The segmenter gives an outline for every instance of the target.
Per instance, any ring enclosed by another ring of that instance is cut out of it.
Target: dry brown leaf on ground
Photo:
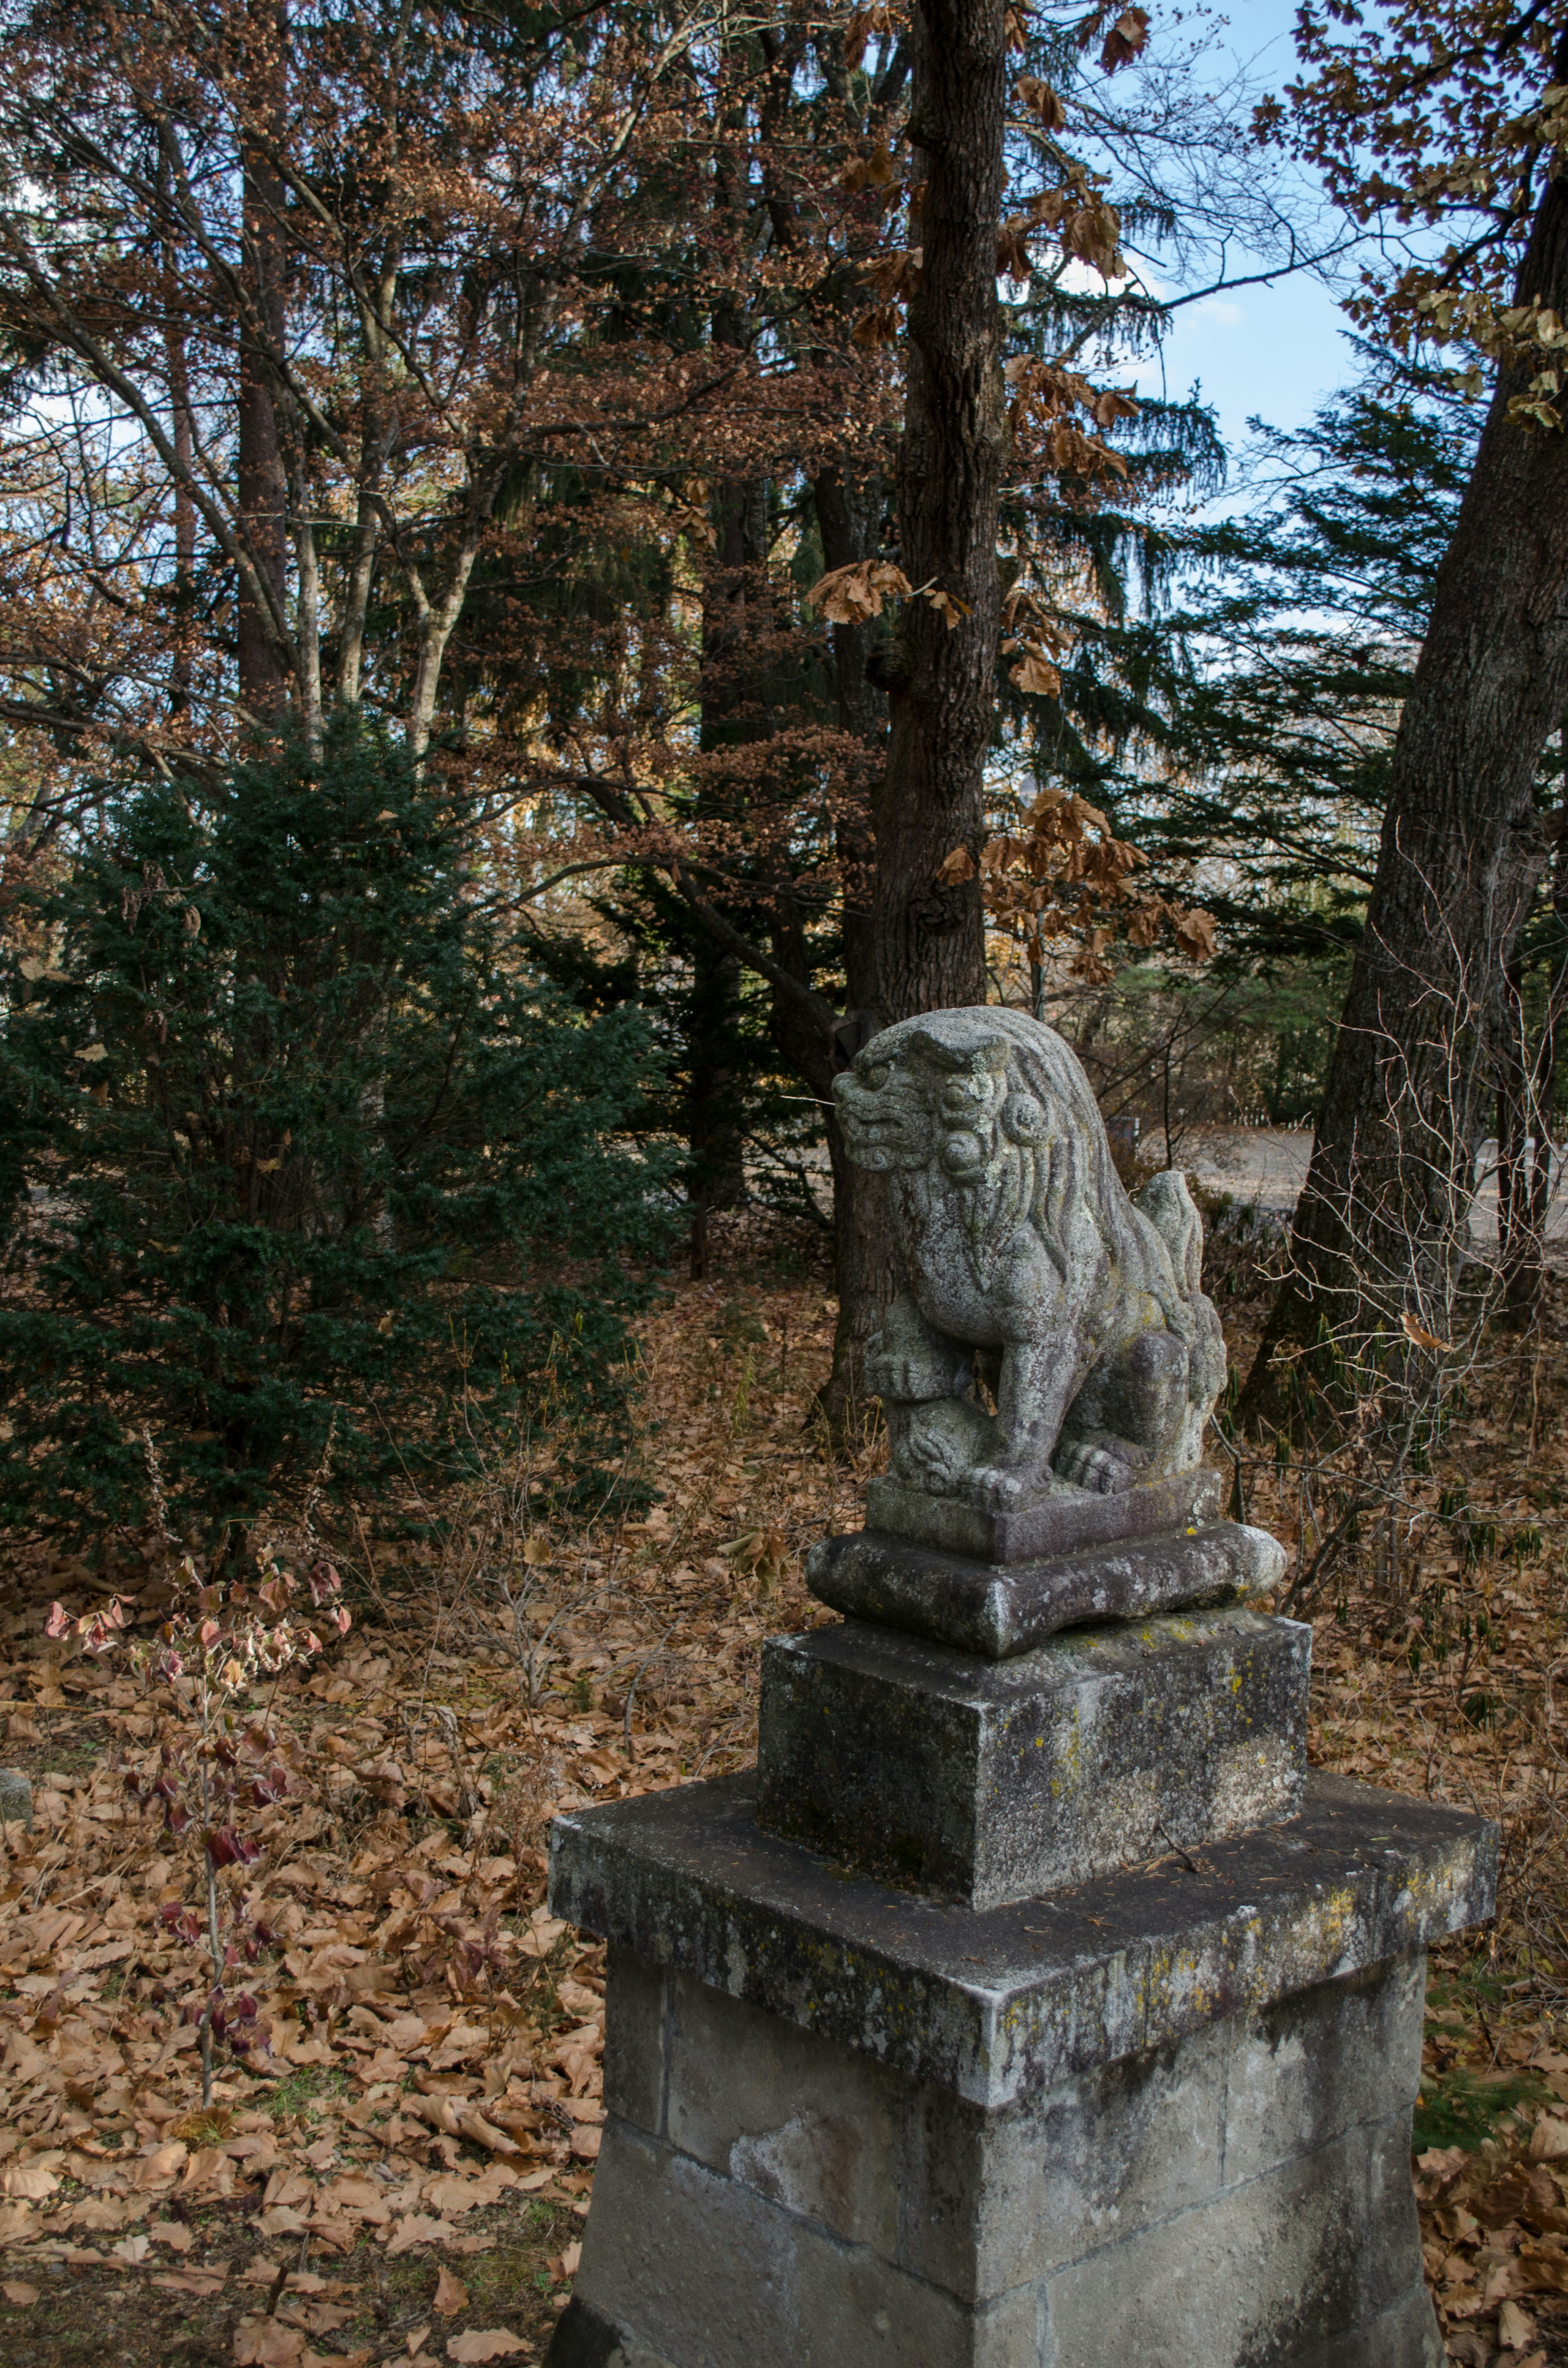
[[[454,2316],[467,2307],[469,2297],[466,2288],[443,2265],[439,2270],[437,2287],[431,2303],[435,2310],[444,2316]]]
[[[248,2317],[240,2320],[234,2331],[233,2354],[236,2368],[294,2368],[302,2359],[306,2348],[304,2336],[300,2330],[282,2325],[276,2317]]]

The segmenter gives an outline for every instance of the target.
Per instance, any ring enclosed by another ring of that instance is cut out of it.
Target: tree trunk
[[[165,345],[176,468],[172,486],[175,540],[174,623],[170,656],[169,711],[171,717],[187,715],[191,703],[197,632],[196,606],[197,515],[190,490],[195,463],[194,425],[185,319],[181,301],[178,245],[165,231],[163,237]],[[158,170],[160,216],[166,226],[172,211],[167,145],[161,145]]]
[[[1547,843],[1533,808],[1533,786],[1546,739],[1568,703],[1568,434],[1526,429],[1507,416],[1526,374],[1502,370],[1451,542],[1438,573],[1430,623],[1399,726],[1376,873],[1293,1234],[1292,1275],[1276,1303],[1243,1398],[1244,1416],[1278,1410],[1277,1349],[1312,1337],[1320,1321],[1398,1333],[1402,1309],[1419,1321],[1423,1292],[1443,1290],[1468,1216],[1471,1153],[1496,1076],[1510,953],[1539,882]],[[1568,313],[1568,180],[1551,178],[1541,199],[1519,275],[1517,296]]]
[[[689,931],[692,987],[686,1009],[689,1086],[686,1107],[687,1199],[690,1211],[689,1270],[693,1281],[706,1278],[710,1253],[710,1217],[739,1204],[744,1197],[744,1136],[734,1054],[739,1026],[742,967],[738,958],[714,945],[699,925]]]
[[[767,485],[762,478],[719,481],[710,501],[715,545],[703,584],[699,747],[710,757],[764,739],[770,728],[765,679],[772,620],[767,594]],[[691,1210],[690,1269],[694,1281],[708,1272],[710,1216],[742,1203],[745,1194],[740,1083],[736,1073],[743,968],[736,955],[715,945],[699,925],[691,931],[692,990],[686,1017],[690,1084],[687,1115],[688,1196]],[[744,789],[721,773],[699,787],[697,812],[722,827],[744,808]],[[715,344],[739,345],[739,330],[725,319],[715,325]]]
[[[187,715],[191,702],[197,633],[196,605],[197,519],[189,491],[195,454],[193,417],[184,327],[171,311],[165,332],[173,418],[173,438],[178,471],[173,487],[175,535],[175,626],[171,651],[169,708],[171,715]]]
[[[259,589],[254,592],[242,576],[237,592],[237,674],[241,705],[255,723],[276,722],[287,705],[287,674],[279,656],[289,539],[288,486],[277,408],[274,358],[283,353],[286,326],[285,185],[270,161],[268,147],[282,132],[287,24],[285,8],[255,0],[249,16],[252,47],[246,75],[247,122],[241,142],[243,232],[241,268],[246,308],[239,331],[237,490],[241,534],[256,569]]]
[[[1553,1141],[1562,1016],[1568,995],[1568,726],[1562,728],[1564,768],[1560,805],[1551,820],[1551,849],[1545,1005],[1537,1042],[1529,1046],[1519,959],[1509,963],[1497,1115],[1499,1248],[1506,1317],[1520,1331],[1531,1327],[1540,1315],[1545,1285],[1545,1235],[1551,1197]],[[1533,1161],[1526,1158],[1525,1144],[1534,1137]]]
[[[911,131],[916,183],[922,180],[920,282],[909,304],[904,425],[897,471],[901,565],[918,592],[931,586],[960,605],[944,612],[924,597],[908,599],[884,678],[891,707],[889,763],[874,814],[877,867],[873,920],[879,1013],[885,1025],[924,1010],[985,1001],[983,925],[978,878],[949,882],[937,877],[947,858],[960,847],[977,860],[983,837],[983,768],[993,726],[1000,601],[996,539],[1005,424],[995,267],[1003,191],[1006,45],[1004,0],[921,0],[915,15]]]
[[[872,908],[876,852],[868,814],[848,799],[840,805],[835,834],[841,885],[846,1015],[839,1043],[816,1047],[814,1061],[796,1056],[796,1065],[824,1104],[833,1188],[835,1287],[838,1305],[832,1371],[814,1405],[835,1445],[853,1447],[861,1434],[870,1402],[865,1382],[865,1347],[901,1283],[892,1251],[885,1178],[856,1167],[846,1156],[832,1099],[833,1077],[881,1023]],[[872,623],[842,623],[831,628],[837,726],[865,745],[867,780],[873,780],[884,757],[886,703],[869,673],[880,633]],[[832,463],[813,480],[813,497],[827,571],[849,564],[875,551],[885,495],[881,476],[852,481]],[[776,1018],[775,1037],[785,1050],[786,1039]]]

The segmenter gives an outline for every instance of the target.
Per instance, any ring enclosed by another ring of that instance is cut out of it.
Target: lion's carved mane
[[[1200,1291],[1201,1224],[1181,1177],[1162,1173],[1132,1202],[1116,1172],[1099,1110],[1080,1064],[1056,1031],[1017,1012],[983,1006],[903,1021],[870,1041],[837,1089],[849,1153],[860,1164],[888,1172],[908,1292],[892,1309],[874,1359],[889,1407],[972,1400],[964,1360],[998,1358],[997,1412],[987,1432],[956,1413],[894,1423],[894,1465],[929,1488],[961,1483],[983,1502],[1012,1502],[1050,1482],[1060,1438],[1074,1477],[1103,1488],[1190,1467],[1225,1369],[1215,1311]],[[976,1445],[976,1463],[961,1475],[951,1467],[965,1421]]]

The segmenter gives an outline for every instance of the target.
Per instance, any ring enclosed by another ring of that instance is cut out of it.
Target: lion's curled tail
[[[1189,1296],[1201,1291],[1202,1232],[1200,1218],[1182,1173],[1171,1168],[1156,1173],[1139,1193],[1136,1205],[1146,1215],[1166,1245],[1179,1284]]]

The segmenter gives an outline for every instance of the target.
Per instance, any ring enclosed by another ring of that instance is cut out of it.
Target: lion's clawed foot
[[[994,1451],[993,1424],[981,1407],[972,1401],[946,1397],[912,1406],[890,1406],[889,1416],[892,1472],[906,1483],[934,1495],[950,1495],[962,1488],[972,1467]]]
[[[1138,1485],[1143,1474],[1132,1451],[1123,1451],[1108,1443],[1083,1440],[1067,1442],[1060,1447],[1053,1464],[1058,1477],[1095,1493],[1108,1494],[1121,1493]]]
[[[1017,1511],[1026,1503],[1032,1475],[992,1466],[978,1465],[968,1474],[965,1486],[970,1501],[979,1509],[994,1513]]]
[[[865,1367],[868,1391],[878,1397],[902,1403],[919,1403],[947,1395],[951,1377],[945,1365],[927,1353],[893,1351],[868,1355]]]

